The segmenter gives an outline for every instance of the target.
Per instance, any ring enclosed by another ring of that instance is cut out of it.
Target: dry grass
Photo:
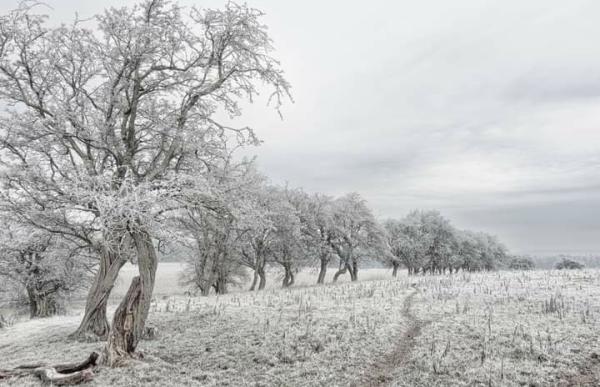
[[[367,376],[371,364],[386,353],[404,328],[402,316],[402,303],[406,295],[413,291],[404,277],[397,280],[369,281],[284,290],[272,289],[259,293],[238,293],[217,297],[162,296],[155,299],[151,308],[150,324],[158,328],[158,340],[142,342],[139,349],[145,354],[145,362],[123,369],[101,369],[92,385],[144,385],[273,386],[278,385],[317,386],[348,385]],[[59,362],[84,357],[99,345],[65,342],[66,337],[76,326],[79,316],[64,316],[19,324],[0,333],[0,356],[12,355],[1,363],[0,368],[36,361],[41,358]],[[36,385],[35,379],[13,381],[15,386],[26,382]]]
[[[597,333],[600,327],[600,270],[564,272],[550,271],[465,274],[376,280],[283,290],[273,288],[261,293],[240,292],[218,297],[190,297],[168,294],[168,273],[159,274],[159,288],[151,309],[150,324],[158,328],[159,338],[140,344],[146,360],[122,369],[101,369],[92,385],[113,385],[302,386],[361,386],[373,382],[372,374],[382,372],[382,367],[395,368],[382,373],[393,386],[558,386],[599,385],[600,345]],[[20,323],[0,331],[0,368],[45,359],[59,361],[83,358],[99,347],[98,343],[72,343],[64,339],[77,325],[80,315],[72,315]],[[413,297],[410,312],[416,318],[410,325],[402,308],[406,297],[414,292],[411,283],[420,289]],[[420,323],[417,337],[410,337],[410,345],[397,345],[415,320]],[[14,385],[38,385],[34,378],[10,382]],[[407,352],[396,358],[388,354],[398,347]],[[363,277],[376,278],[388,273],[374,271]],[[402,358],[401,367],[385,359]],[[314,279],[303,274],[298,282],[307,281]]]
[[[410,364],[403,377],[396,385],[474,386],[559,386],[600,385],[600,342],[597,337],[600,327],[600,272],[596,270],[579,271],[553,271],[507,272],[476,274],[461,274],[450,277],[426,277],[418,279],[418,285],[422,290],[415,304],[415,312],[421,319],[432,321],[422,331],[412,355]]]

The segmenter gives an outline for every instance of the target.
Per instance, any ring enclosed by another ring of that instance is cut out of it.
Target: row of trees
[[[197,289],[205,296],[213,290],[217,293],[226,293],[229,285],[245,283],[249,272],[252,277],[250,290],[262,290],[266,283],[267,267],[278,267],[282,273],[282,287],[292,286],[299,269],[317,269],[316,284],[324,283],[328,268],[335,265],[337,269],[333,277],[333,281],[346,274],[356,282],[361,264],[377,263],[392,267],[394,277],[401,266],[408,269],[409,274],[466,271],[493,270],[506,263],[508,250],[494,237],[488,234],[455,229],[438,211],[413,211],[403,219],[378,222],[364,199],[355,193],[334,197],[321,194],[309,194],[300,189],[269,185],[247,161],[232,168],[233,163],[227,162],[225,167],[213,172],[219,177],[212,180],[213,200],[186,212],[178,221],[178,241],[184,241],[187,268],[183,274],[183,282]]]
[[[246,177],[231,180],[241,182],[233,190],[228,182],[224,188],[223,199],[211,206],[201,206],[180,219],[180,240],[186,240],[188,270],[184,271],[183,281],[196,287],[205,295],[213,289],[218,293],[226,293],[228,285],[243,282],[248,272],[252,275],[251,290],[262,290],[266,285],[267,266],[279,267],[283,273],[282,286],[287,287],[294,285],[296,273],[302,268],[318,267],[317,283],[324,283],[327,270],[334,261],[339,264],[334,280],[347,272],[353,281],[357,280],[360,262],[366,260],[380,260],[388,257],[383,230],[364,200],[359,195],[354,193],[335,198],[320,194],[311,195],[301,190],[269,185],[252,169],[248,169]]]
[[[388,242],[393,258],[391,263],[395,272],[400,263],[408,269],[409,274],[424,273],[436,273],[455,272],[459,270],[469,271],[494,270],[505,264],[507,259],[507,249],[496,237],[485,233],[457,229],[437,211],[417,211],[412,212],[400,220],[387,220],[384,225]]]

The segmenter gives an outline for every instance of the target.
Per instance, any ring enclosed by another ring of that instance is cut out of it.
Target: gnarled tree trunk
[[[397,277],[398,269],[400,265],[399,262],[394,261],[392,264],[393,269],[392,274],[393,277]]]
[[[59,285],[53,282],[49,282],[38,286],[31,285],[26,287],[29,300],[30,312],[30,318],[49,317],[60,313],[63,309],[57,296]]]
[[[293,270],[291,266],[291,264],[286,262],[283,265],[285,272],[282,284],[282,287],[287,288],[287,287],[291,287],[294,283],[295,282],[295,278]]]
[[[216,294],[225,294],[228,292],[227,283],[227,278],[219,274],[213,286],[215,290]]]
[[[134,278],[126,295],[117,309],[109,335],[107,343],[103,351],[102,364],[113,367],[118,366],[135,356],[135,350],[142,337],[150,306],[154,286],[157,263],[157,255],[151,237],[144,229],[137,229],[130,232],[135,244],[140,276]]]
[[[87,297],[84,316],[77,330],[70,336],[73,338],[83,338],[96,337],[103,340],[107,338],[110,327],[107,318],[106,310],[109,297],[116,281],[120,270],[128,260],[116,253],[103,248],[97,273],[92,286]]]
[[[262,290],[265,288],[266,284],[266,274],[264,268],[265,267],[262,267],[258,269],[259,281],[258,290]]]
[[[129,290],[115,312],[112,326],[106,346],[104,348],[102,356],[102,364],[113,367],[118,366],[128,359],[134,356],[136,347],[141,337],[135,330],[136,328],[135,319],[139,317],[140,309],[140,303],[142,295],[142,282],[140,276],[135,276],[132,281]]]
[[[350,273],[352,283],[358,280],[358,263],[354,258],[352,261],[352,264],[348,266],[348,269]]]
[[[329,259],[328,255],[324,255],[326,256],[321,256],[320,261],[320,270],[318,275],[317,284],[323,284],[325,280],[327,269],[329,263]]]
[[[336,273],[334,274],[333,281],[335,283],[341,275],[345,274],[348,270],[348,265],[344,263],[342,263],[341,262],[340,267]]]
[[[257,269],[255,269],[253,275],[253,279],[250,289],[249,287],[249,291],[254,291],[256,287],[259,277]]]

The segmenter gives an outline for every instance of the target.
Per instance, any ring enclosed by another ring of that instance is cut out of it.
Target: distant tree
[[[36,230],[26,226],[12,223],[5,217],[3,228],[0,233],[0,278],[4,283],[11,282],[23,288],[27,295],[31,318],[40,317],[48,317],[65,311],[64,299],[68,294],[83,288],[87,285],[90,274],[87,264],[87,258],[74,246],[70,245],[58,236]]]
[[[386,228],[389,247],[392,255],[406,267],[409,275],[415,274],[422,270],[425,264],[425,257],[427,249],[428,237],[424,234],[424,230],[421,226],[420,219],[414,216],[408,216],[401,220],[389,220],[384,223],[385,230]]]
[[[312,230],[308,229],[313,226],[308,222],[308,195],[300,189],[293,189],[286,187],[281,189],[283,200],[285,207],[281,208],[279,216],[274,219],[276,228],[274,242],[271,249],[272,261],[280,265],[284,271],[282,286],[287,287],[292,286],[295,282],[295,276],[302,268],[307,267],[311,258],[311,254],[318,250],[318,246],[312,245],[320,242],[314,239]]]
[[[467,271],[494,270],[506,263],[507,255],[506,247],[499,242],[497,238],[484,233],[457,230],[437,211],[417,211],[411,212],[401,220],[386,220],[383,225],[387,232],[388,244],[395,261],[400,263],[407,267],[409,274],[424,273],[444,273],[448,270],[451,274],[461,269]]]
[[[476,233],[466,230],[459,230],[456,234],[457,237],[456,242],[456,254],[459,258],[455,260],[454,268],[455,272],[461,269],[465,271],[479,271],[483,269],[480,252],[478,248],[477,236]]]
[[[254,213],[248,210],[248,192],[255,190],[263,182],[263,178],[256,172],[252,163],[247,161],[233,162],[232,157],[227,157],[221,165],[212,165],[207,176],[211,195],[199,195],[194,204],[189,204],[178,221],[182,234],[181,239],[189,254],[186,260],[186,267],[182,275],[182,282],[199,289],[202,295],[208,295],[212,288],[218,294],[226,293],[229,285],[239,285],[246,279],[247,274],[238,257],[242,234],[245,226]]]
[[[391,256],[390,263],[392,267],[392,273],[393,277],[397,277],[397,272],[400,265],[404,265],[412,275],[414,266],[413,260],[415,252],[411,245],[411,241],[408,234],[406,225],[400,221],[391,219],[384,221],[383,226],[386,232],[386,237]]]
[[[579,270],[584,268],[584,265],[578,262],[565,257],[559,262],[555,265],[555,269],[562,270]]]
[[[494,236],[482,232],[474,234],[478,253],[479,254],[480,266],[483,270],[495,270],[505,264],[508,256],[506,247]]]
[[[254,216],[243,227],[239,250],[240,263],[253,271],[253,279],[250,290],[263,290],[266,285],[266,269],[269,263],[273,263],[276,258],[279,263],[291,270],[291,258],[285,255],[288,245],[280,239],[286,237],[283,228],[288,222],[297,223],[295,210],[287,200],[281,189],[275,186],[263,185],[253,192],[248,205],[252,209]]]
[[[309,195],[301,190],[294,190],[290,196],[290,200],[297,210],[299,219],[301,224],[302,244],[302,248],[308,265],[310,260],[316,261],[318,268],[317,284],[323,284],[325,279],[327,269],[334,255],[331,243],[333,236],[333,198],[322,194],[317,194]]]
[[[376,260],[386,251],[385,236],[384,231],[375,219],[365,200],[358,193],[351,193],[334,200],[332,214],[332,230],[329,244],[339,259],[340,265],[333,278],[334,282],[343,274],[349,273],[352,282],[358,280],[359,263],[362,259],[369,258]]]
[[[519,257],[513,257],[508,264],[508,268],[512,270],[531,270],[535,269],[535,264],[531,258],[526,256],[523,256]]]
[[[417,271],[436,273],[440,273],[452,267],[451,257],[453,257],[453,252],[456,247],[456,241],[455,230],[451,225],[447,219],[443,218],[439,212],[435,211],[421,211],[417,210],[410,213],[402,220],[404,236],[403,244],[406,251],[406,258],[405,259],[412,269],[409,269],[409,273]]]

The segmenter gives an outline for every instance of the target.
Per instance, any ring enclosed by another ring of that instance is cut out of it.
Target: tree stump
[[[140,299],[142,288],[140,277],[136,275],[133,279],[126,295],[115,312],[112,326],[106,346],[104,348],[101,363],[108,366],[112,367],[124,365],[124,362],[134,356],[135,349],[142,335],[141,332],[135,332],[135,319],[140,317]]]

